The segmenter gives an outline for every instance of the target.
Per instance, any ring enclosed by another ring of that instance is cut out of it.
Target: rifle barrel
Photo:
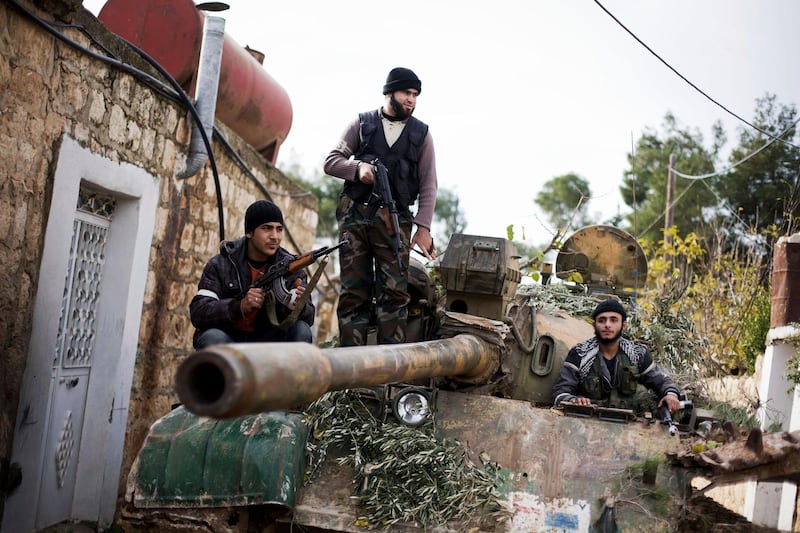
[[[294,260],[285,265],[276,265],[266,272],[251,284],[250,288],[260,288],[264,289],[276,279],[284,276],[288,274],[292,274],[306,267],[315,262],[321,257],[329,254],[341,247],[349,244],[349,234],[345,232],[342,240],[332,247],[325,246],[318,249],[307,252],[299,256]]]
[[[673,421],[669,408],[665,403],[661,408],[661,423],[668,426],[668,431],[670,436],[676,435],[678,430]]]

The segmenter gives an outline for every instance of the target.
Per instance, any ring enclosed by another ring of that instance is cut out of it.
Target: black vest
[[[600,366],[606,364],[602,354],[598,353],[586,378],[579,384],[578,388],[579,394],[594,400],[604,401],[608,399],[615,388],[619,395],[626,397],[631,396],[637,392],[639,376],[638,369],[632,362],[627,354],[621,349],[618,355],[618,363],[620,366],[616,372],[616,377],[619,381],[616,387],[609,389],[602,378],[602,373]],[[613,383],[615,378],[615,374],[610,376]]]
[[[399,211],[406,211],[417,199],[419,192],[419,153],[429,127],[414,117],[409,118],[400,136],[391,148],[388,145],[383,131],[380,110],[359,113],[360,129],[360,143],[354,155],[355,158],[368,163],[377,157],[386,166],[393,198]],[[345,181],[344,193],[356,202],[368,202],[373,186],[358,181]]]

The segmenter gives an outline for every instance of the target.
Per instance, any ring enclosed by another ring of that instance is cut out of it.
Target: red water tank
[[[255,57],[226,34],[224,40],[215,117],[234,131],[272,164],[276,161],[279,148],[290,130],[292,121],[292,107],[287,93],[266,71]],[[179,82],[190,95],[197,69],[202,39],[204,15],[195,6],[192,0],[109,0],[100,11],[98,19],[111,31],[145,51]]]

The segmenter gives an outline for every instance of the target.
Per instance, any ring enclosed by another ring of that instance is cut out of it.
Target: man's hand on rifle
[[[436,252],[433,239],[428,228],[421,226],[417,226],[417,230],[413,236],[410,244],[412,249],[416,244],[427,259],[431,260],[436,258]]]
[[[243,316],[247,315],[259,309],[264,305],[265,293],[262,289],[253,287],[248,290],[244,297],[240,302],[240,308]]]
[[[679,398],[676,395],[668,393],[658,402],[658,408],[665,404],[668,408],[670,413],[673,414],[682,408]]]
[[[305,287],[303,286],[300,278],[296,278],[294,281],[293,288],[289,291],[292,295],[290,300],[287,306],[290,309],[294,309],[297,301],[300,297],[305,291]]]
[[[373,184],[375,180],[375,176],[374,169],[373,165],[365,162],[360,162],[358,165],[357,176],[359,180],[363,183],[368,184]]]
[[[593,405],[593,404],[592,400],[586,397],[578,396],[573,398],[568,402],[563,402],[581,406],[589,406]]]

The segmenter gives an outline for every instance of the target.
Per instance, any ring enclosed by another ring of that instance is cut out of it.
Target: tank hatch
[[[580,283],[588,287],[588,293],[604,293],[622,296],[630,296],[645,284],[647,273],[647,260],[641,247],[633,236],[616,227],[603,225],[592,225],[579,229],[565,241],[558,254],[556,261],[556,276],[564,280],[574,280],[573,274],[580,274],[581,279]]]

